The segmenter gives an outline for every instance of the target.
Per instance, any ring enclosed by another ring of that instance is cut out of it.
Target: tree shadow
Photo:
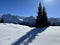
[[[37,28],[33,29],[25,34],[25,35],[20,38],[15,42],[11,45],[21,45],[23,42],[23,45],[27,45],[33,41],[33,38],[34,40],[36,36],[39,36],[36,34],[41,33],[46,30],[47,27],[43,27],[45,28]]]

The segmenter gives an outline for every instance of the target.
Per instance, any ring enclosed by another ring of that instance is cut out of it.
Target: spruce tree
[[[43,8],[43,24],[45,27],[49,25],[49,23],[47,15],[45,8],[44,6]]]
[[[0,23],[4,23],[3,17],[2,19],[1,17]]]
[[[45,7],[42,8],[41,3],[39,5],[38,11],[38,15],[36,21],[36,28],[45,27],[47,27],[49,25],[47,15],[45,9]]]
[[[42,20],[41,22],[43,14],[42,9],[41,3],[39,3],[38,11],[38,15],[36,21],[36,27],[38,28],[42,26]]]

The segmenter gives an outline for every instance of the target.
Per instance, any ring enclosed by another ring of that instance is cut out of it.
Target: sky
[[[19,16],[17,15],[22,16],[26,16],[24,17],[31,16],[37,16],[38,9],[39,3],[41,1],[42,3],[42,5],[44,5],[46,9],[47,15],[49,17],[60,17],[60,0],[6,0],[0,0],[0,15],[3,14],[10,14],[15,15]]]

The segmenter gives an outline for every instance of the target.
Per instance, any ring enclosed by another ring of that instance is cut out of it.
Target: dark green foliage
[[[52,26],[56,26],[54,22]]]
[[[45,9],[45,7],[42,8],[41,3],[39,5],[38,11],[38,15],[36,21],[36,28],[45,27],[49,26],[50,24],[48,20],[47,15]]]
[[[1,17],[0,23],[4,23],[4,21]]]

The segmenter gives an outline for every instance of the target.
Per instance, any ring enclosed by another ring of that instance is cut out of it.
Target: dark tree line
[[[2,17],[0,20],[0,23],[4,23],[4,21]]]
[[[50,24],[48,20],[46,11],[44,5],[43,8],[40,2],[39,4],[38,11],[38,15],[36,21],[36,28],[45,27],[49,26]]]

